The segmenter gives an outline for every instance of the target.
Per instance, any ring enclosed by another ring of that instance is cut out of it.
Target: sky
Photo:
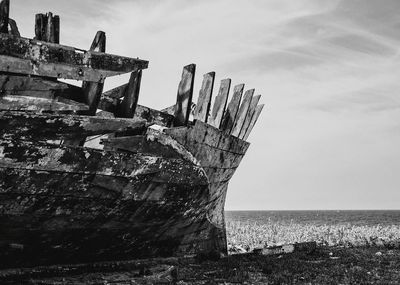
[[[158,0],[85,0],[11,0],[10,17],[16,19],[22,37],[34,37],[34,14],[51,11],[61,17],[60,43],[88,49],[97,30],[105,30],[107,37],[107,53],[150,60],[149,67],[143,74],[139,103],[157,109],[167,107],[175,103],[177,89],[183,66],[192,63],[197,64],[194,98],[196,102],[203,74],[216,71],[215,95],[221,79],[231,78],[233,85],[245,83],[245,89],[255,88],[265,108],[249,138],[251,146],[230,183],[226,204],[226,210],[297,210],[320,209],[400,209],[400,1],[396,0],[207,0],[199,1],[177,0],[162,1]],[[106,89],[127,83],[129,75],[106,80]]]

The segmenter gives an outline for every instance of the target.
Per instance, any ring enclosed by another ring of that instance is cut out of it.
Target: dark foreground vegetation
[[[0,284],[400,284],[400,249],[384,247],[356,247],[352,248],[320,246],[310,252],[300,252],[278,255],[258,255],[250,253],[232,255],[223,258],[209,257],[215,260],[206,260],[202,258],[192,258],[133,261],[46,267],[24,270],[2,270],[0,276]]]

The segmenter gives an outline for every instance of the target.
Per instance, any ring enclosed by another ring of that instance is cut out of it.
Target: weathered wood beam
[[[12,35],[19,37],[20,37],[20,34],[16,21],[10,18],[9,19],[9,23],[10,29],[9,33]]]
[[[171,127],[174,119],[174,116],[151,108],[144,106],[138,104],[135,111],[134,118],[138,119],[142,119],[146,120],[148,124],[155,124],[166,127]],[[124,90],[128,84],[123,84],[125,85],[120,86],[109,91],[103,93],[101,97],[99,105],[99,109],[115,114],[117,110],[117,107],[120,103],[120,99],[123,95]]]
[[[0,71],[24,74],[37,75],[58,78],[62,78],[79,80],[97,82],[102,82],[107,77],[121,74],[147,68],[148,66],[148,61],[119,56],[92,51],[84,51],[71,47],[13,36],[14,35],[0,34]]]
[[[198,99],[196,107],[194,111],[194,119],[196,120],[200,120],[204,122],[207,122],[209,113],[210,111],[213,88],[215,76],[215,72],[211,72],[204,75],[202,85],[200,90]]]
[[[131,73],[130,80],[123,93],[123,99],[117,107],[116,117],[131,118],[135,115],[137,105],[139,96],[142,73],[141,69],[139,71]]]
[[[171,127],[173,123],[174,117],[175,116],[170,115],[154,109],[145,106],[139,105],[137,105],[134,116],[134,118],[140,119],[144,119],[149,124],[155,124],[166,127]]]
[[[3,95],[18,95],[32,97],[37,97],[51,99],[55,99],[58,97],[62,97],[66,99],[74,100],[80,103],[84,103],[82,90],[81,88],[64,82],[49,80],[39,77],[22,75],[8,74],[0,74],[0,93]]]
[[[253,115],[250,123],[243,138],[243,140],[247,140],[247,139],[249,136],[261,113],[264,107],[264,104],[262,104],[257,106]]]
[[[103,90],[104,84],[103,82],[97,82],[83,81],[82,85],[82,89],[84,94],[84,101],[88,104],[89,108],[89,115],[95,115],[100,99]],[[104,32],[98,31],[95,36],[90,48],[90,51],[95,51],[99,52],[104,53],[106,49],[106,36]]]
[[[247,114],[240,132],[238,137],[242,139],[243,139],[249,126],[253,116],[255,112],[256,107],[260,99],[261,95],[256,95],[258,96],[253,96],[253,97],[249,106],[249,108]]]
[[[230,134],[240,105],[241,100],[244,87],[244,84],[239,84],[234,87],[233,95],[231,100],[229,103],[225,113],[224,114],[221,126],[221,130],[222,130]]]
[[[10,1],[8,0],[2,0],[0,4],[0,33],[8,33],[9,17],[9,11]]]
[[[77,139],[97,135],[119,132],[123,133],[127,132],[136,133],[141,133],[145,130],[147,125],[144,120],[136,119],[108,118],[93,116],[86,116],[66,115],[56,114],[52,115],[48,114],[39,114],[24,112],[20,112],[0,111],[0,137],[4,139],[27,140],[39,141],[43,140],[60,139]]]
[[[182,77],[178,87],[177,99],[176,104],[174,116],[175,116],[174,122],[174,126],[183,126],[188,124],[191,108],[192,99],[193,93],[194,81],[196,65],[191,63],[183,68]]]
[[[242,102],[235,120],[233,128],[231,134],[234,136],[238,137],[240,133],[248,111],[253,95],[255,90],[254,89],[250,89],[245,92],[243,101]]]
[[[35,111],[38,113],[46,113],[50,112],[65,113],[83,113],[88,111],[88,106],[85,104],[79,103],[75,101],[62,98],[52,99],[27,96],[13,95],[5,95],[0,97],[0,110],[17,111]],[[40,92],[34,94],[40,95]]]
[[[46,14],[36,14],[35,19],[35,39],[38,40],[52,43],[59,44],[60,23],[60,19],[58,15],[52,16],[54,15],[50,12]]]
[[[220,129],[223,116],[226,106],[230,88],[231,83],[231,79],[225,79],[221,81],[219,92],[215,99],[210,119],[209,123],[213,126]]]
[[[207,185],[207,178],[201,167],[182,159],[168,158],[138,153],[125,153],[67,146],[61,146],[50,144],[32,144],[28,142],[20,141],[13,142],[0,139],[0,154],[2,158],[0,161],[0,168],[6,168],[27,170],[28,169],[40,171],[74,173],[79,174],[96,174],[109,176],[130,178],[151,175],[156,179],[163,181],[168,180],[169,183],[178,183]]]

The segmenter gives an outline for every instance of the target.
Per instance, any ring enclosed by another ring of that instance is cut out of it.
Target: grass
[[[354,247],[355,246],[376,246],[387,245],[391,243],[400,241],[400,225],[380,226],[382,225],[370,226],[340,225],[318,225],[291,223],[284,223],[269,220],[265,223],[259,223],[255,222],[251,223],[232,221],[227,221],[227,234],[228,244],[233,245],[238,245],[248,249],[269,246],[279,244],[287,244],[299,242],[316,241],[318,245]]]

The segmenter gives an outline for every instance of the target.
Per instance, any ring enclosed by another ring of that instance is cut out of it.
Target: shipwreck
[[[231,87],[231,79],[222,79],[217,96],[212,100],[215,72],[205,73],[196,104],[192,103],[195,69],[195,64],[185,65],[178,87],[175,105],[159,111],[138,104],[142,71],[148,67],[148,61],[105,53],[105,32],[97,32],[89,51],[59,44],[60,18],[52,13],[37,14],[35,20],[35,37],[31,39],[21,37],[16,22],[9,17],[9,0],[3,0],[0,6],[0,267],[7,267],[172,256],[185,256],[208,252],[227,253],[227,247],[224,214],[225,199],[229,181],[238,167],[249,146],[247,139],[263,108],[252,88],[244,92],[244,83]],[[104,92],[103,87],[105,78],[130,72],[129,83]],[[80,88],[59,79],[70,79],[83,81]]]

